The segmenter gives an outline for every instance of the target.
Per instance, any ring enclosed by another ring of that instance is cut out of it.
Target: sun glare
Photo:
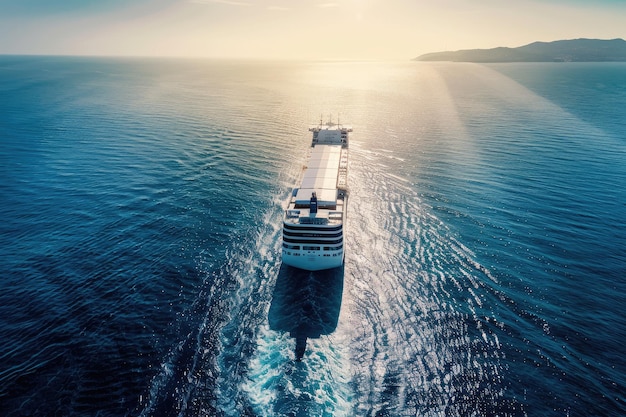
[[[503,46],[516,47],[539,40],[545,41],[581,37],[608,39],[623,37],[624,6],[614,2],[595,3],[591,6],[572,1],[540,2],[525,0],[511,5],[498,2],[471,2],[467,0],[447,0],[443,2],[420,2],[408,0],[321,0],[314,2],[300,2],[281,0],[198,0],[147,2],[140,1],[116,2],[84,2],[70,13],[68,7],[58,0],[49,0],[45,9],[31,7],[27,1],[10,7],[0,5],[0,53],[73,54],[82,55],[191,56],[221,58],[304,60],[407,60],[428,52]]]

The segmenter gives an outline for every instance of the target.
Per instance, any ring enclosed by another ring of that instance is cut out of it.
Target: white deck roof
[[[319,205],[334,205],[336,202],[336,194],[337,182],[341,152],[341,145],[317,145],[312,150],[308,166],[304,173],[301,186],[296,195],[296,204],[307,204],[310,200],[312,193],[316,191]]]

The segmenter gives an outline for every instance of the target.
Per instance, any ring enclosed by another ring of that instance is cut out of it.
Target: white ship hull
[[[284,250],[282,259],[284,264],[297,268],[310,271],[316,271],[330,269],[340,267],[343,263],[343,250],[340,255],[333,257],[326,257],[321,251],[313,251],[309,253],[299,253],[285,254]]]

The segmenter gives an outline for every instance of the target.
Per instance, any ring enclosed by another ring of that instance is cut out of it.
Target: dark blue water
[[[626,190],[626,65],[619,63],[585,64],[300,63],[0,56],[0,410],[1,415],[330,416],[467,416],[577,416],[626,414],[626,319]],[[323,273],[304,273],[280,265],[281,212],[306,160],[309,125],[331,112],[353,126],[349,179],[350,195],[345,268]],[[294,360],[304,338],[306,342],[302,362]]]

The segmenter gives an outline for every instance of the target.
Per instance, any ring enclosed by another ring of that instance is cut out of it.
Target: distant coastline
[[[582,39],[562,40],[550,42],[536,42],[516,48],[500,47],[489,49],[476,49],[428,53],[413,59],[417,61],[443,61],[484,63],[507,62],[626,62],[626,41],[620,38],[611,40],[589,39]]]

